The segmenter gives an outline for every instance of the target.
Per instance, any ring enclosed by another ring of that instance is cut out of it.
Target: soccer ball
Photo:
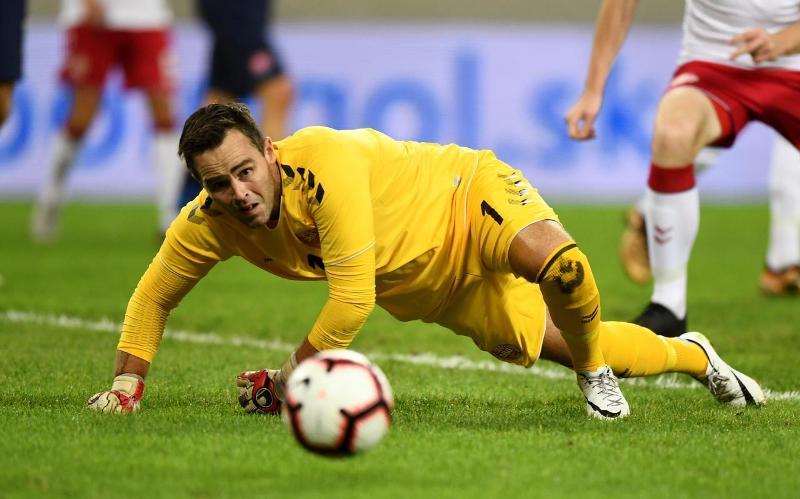
[[[299,364],[288,379],[285,392],[286,398],[282,413],[282,418],[302,446],[311,451],[328,456],[347,456],[366,450],[376,445],[386,433],[390,425],[393,406],[392,390],[383,372],[362,354],[349,350],[328,350],[319,353]]]

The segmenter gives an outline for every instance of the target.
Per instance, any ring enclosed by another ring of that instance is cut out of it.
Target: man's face
[[[249,227],[257,227],[266,225],[279,199],[279,176],[276,165],[276,159],[271,140],[267,138],[265,142],[266,155],[261,153],[249,140],[246,136],[234,128],[228,132],[223,141],[218,147],[195,156],[195,165],[203,186],[217,205]]]

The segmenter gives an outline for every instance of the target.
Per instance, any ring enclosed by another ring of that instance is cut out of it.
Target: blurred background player
[[[72,102],[64,128],[55,140],[53,162],[38,195],[32,218],[32,237],[39,241],[49,241],[56,236],[59,212],[63,201],[65,180],[77,157],[82,141],[96,114],[101,100],[104,84],[110,71],[118,65],[124,71],[126,88],[139,88],[145,93],[153,122],[154,134],[152,144],[153,161],[156,175],[156,194],[159,211],[159,227],[163,234],[178,211],[175,206],[183,173],[176,154],[177,144],[173,106],[171,101],[173,88],[170,32],[171,12],[165,0],[63,0],[59,21],[66,27],[67,51],[62,76],[73,92]]]
[[[686,0],[679,66],[659,105],[654,126],[650,174],[642,208],[645,218],[649,258],[653,270],[654,288],[650,303],[634,322],[669,337],[686,333],[686,302],[687,264],[699,225],[699,197],[695,183],[694,160],[705,146],[730,147],[746,124],[755,119],[769,125],[797,146],[800,142],[800,71],[800,14],[797,1],[781,0],[758,2],[751,0]],[[594,137],[593,124],[602,103],[604,87],[614,60],[627,34],[638,2],[634,0],[605,0],[600,9],[584,92],[566,116],[570,136],[581,141]]]
[[[759,287],[766,296],[800,295],[800,152],[779,134],[774,141],[770,164],[769,183],[770,224],[765,264],[759,279]],[[626,224],[620,244],[620,258],[627,274],[633,281],[643,285],[651,281],[652,275],[648,253],[648,245],[643,210],[644,196],[627,213]],[[694,162],[695,174],[701,173],[711,166],[723,150],[715,147],[707,147],[700,152]]]
[[[769,243],[767,251],[765,268],[760,277],[760,289],[768,295],[800,294],[800,152],[780,136],[773,146],[769,184],[770,223],[769,232]]]
[[[260,112],[260,124],[265,135],[275,140],[283,139],[287,134],[287,124],[289,112],[294,99],[294,85],[286,74],[282,61],[272,42],[271,31],[273,4],[271,0],[238,0],[233,8],[231,2],[224,0],[196,0],[196,10],[212,37],[212,50],[209,63],[209,79],[206,103],[225,103],[250,97],[254,98]],[[179,206],[182,206],[196,196],[201,187],[192,177],[187,175]]]
[[[14,86],[21,76],[23,25],[26,7],[24,0],[2,0],[0,4],[0,128],[10,114]]]

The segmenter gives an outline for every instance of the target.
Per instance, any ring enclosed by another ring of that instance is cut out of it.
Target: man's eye
[[[224,182],[212,182],[209,186],[212,191],[217,191],[221,190],[225,187],[226,183]]]
[[[241,170],[240,175],[240,176],[245,177],[249,176],[252,174],[253,170],[252,168],[245,168]]]

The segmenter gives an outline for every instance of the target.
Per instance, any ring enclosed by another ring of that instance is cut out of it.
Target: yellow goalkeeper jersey
[[[376,302],[400,320],[425,319],[446,301],[457,270],[461,242],[464,236],[456,209],[481,158],[492,153],[457,146],[398,141],[372,129],[336,130],[324,127],[308,127],[275,144],[282,185],[282,196],[277,226],[250,228],[217,208],[205,190],[185,206],[168,231],[165,242],[137,288],[127,314],[120,349],[150,360],[159,342],[151,340],[146,348],[138,344],[136,328],[148,327],[138,315],[154,308],[140,304],[143,298],[151,300],[168,312],[216,263],[237,255],[266,271],[288,279],[329,280],[329,298],[308,338],[316,348],[347,347]]]

